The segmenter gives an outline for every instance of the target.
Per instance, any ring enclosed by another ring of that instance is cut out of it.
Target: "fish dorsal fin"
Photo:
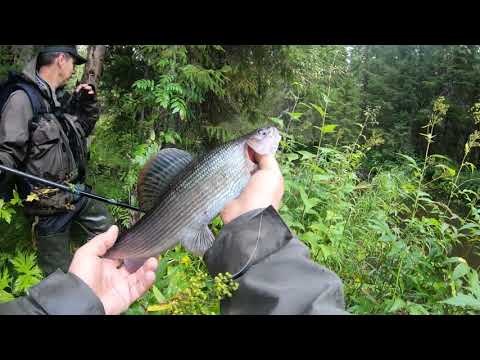
[[[201,230],[192,237],[185,238],[182,242],[182,245],[189,251],[195,255],[199,256],[203,256],[203,255],[213,244],[215,238],[213,234],[206,224]]]
[[[160,151],[146,163],[139,176],[138,187],[138,192],[139,206],[145,211],[150,210],[161,195],[167,190],[170,183],[180,172],[186,168],[193,158],[188,152],[174,148],[168,148]]]

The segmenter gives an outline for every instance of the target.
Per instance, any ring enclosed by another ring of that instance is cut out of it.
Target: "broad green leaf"
[[[469,285],[470,289],[475,297],[478,299],[480,299],[480,286],[479,277],[477,271],[473,271],[470,273],[469,280]]]
[[[315,155],[309,152],[302,150],[297,152],[302,155],[302,160],[306,159],[310,159],[314,157],[315,157]]]
[[[400,298],[396,298],[392,305],[388,311],[388,312],[393,313],[394,313],[404,308],[406,305],[405,301],[404,301]]]
[[[366,182],[362,182],[358,184],[355,188],[355,190],[360,190],[372,188],[373,185]]]
[[[327,227],[325,224],[318,222],[317,222],[310,225],[310,229],[317,232],[326,232],[328,228]]]
[[[288,112],[288,114],[293,118],[291,119],[298,120],[299,120],[303,114],[304,113],[298,112]]]
[[[298,159],[299,157],[299,155],[295,153],[289,153],[288,155],[287,153],[287,158],[289,161],[293,161]]]
[[[330,210],[327,210],[326,214],[325,221],[328,221],[333,220],[337,218],[337,214],[334,212]]]
[[[461,257],[451,257],[446,260],[445,259],[445,263],[466,263],[466,260]]]
[[[434,218],[424,217],[423,216],[422,221],[425,225],[426,224],[437,227],[438,225],[438,228],[441,224],[438,220]]]
[[[321,132],[324,133],[330,133],[334,132],[334,131],[337,126],[338,125],[333,124],[329,124],[327,125],[326,125],[321,128]]]
[[[411,157],[407,155],[398,153],[398,155],[399,155],[407,160],[408,160],[409,164],[415,167],[417,167],[417,162]]]
[[[175,144],[175,140],[173,136],[171,134],[167,133],[168,134],[165,134],[164,138],[166,143],[168,143]]]
[[[453,161],[449,158],[445,156],[437,154],[434,154],[429,157],[434,158],[445,160],[449,162]]]
[[[319,247],[321,251],[324,258],[326,259],[330,257],[334,254],[334,250],[333,248],[329,246],[324,244],[320,244]]]
[[[169,259],[167,258],[162,258],[158,260],[160,261],[159,262],[157,270],[157,276],[165,274],[169,264]]]
[[[10,204],[14,206],[17,205],[21,205],[21,200],[18,193],[14,189],[13,194],[13,198],[10,200]]]
[[[421,197],[419,198],[424,199],[430,199],[431,197],[431,195],[430,194],[420,190],[419,189],[418,193]]]
[[[321,200],[317,198],[310,198],[307,200],[308,204],[307,209],[310,209],[317,205]]]
[[[292,221],[289,223],[289,227],[290,226],[294,228],[300,229],[302,231],[306,230],[305,229],[304,225],[297,221]]]
[[[229,65],[223,65],[221,69],[220,70],[221,72],[226,73],[231,73],[232,71],[232,67]]]
[[[479,225],[474,223],[468,223],[466,224],[459,229],[459,231],[461,231],[474,228],[479,228]]]
[[[314,108],[323,118],[326,114],[326,113],[324,109],[319,105],[318,105],[311,103],[310,104],[313,108],[314,106]]]
[[[415,191],[416,190],[416,186],[414,184],[408,183],[404,183],[406,184],[402,184],[401,187],[403,190],[410,193]]]
[[[302,102],[301,102],[298,104],[307,107],[305,108],[311,109],[311,106],[306,103]]]
[[[317,174],[313,176],[313,180],[316,182],[328,182],[333,179],[333,175],[327,174]]]
[[[408,306],[408,311],[410,315],[429,315],[428,311],[421,305],[419,304],[412,304]]]
[[[271,121],[282,129],[284,128],[284,124],[283,120],[277,117],[270,117]]]
[[[158,288],[154,285],[152,288],[153,293],[158,303],[161,304],[166,302],[166,299]]]
[[[446,300],[440,302],[447,304],[455,306],[471,308],[478,310],[480,310],[480,300],[474,298],[473,296],[464,294],[463,293],[459,293],[459,294]]]
[[[319,213],[310,207],[308,207],[305,209],[305,213],[317,216],[319,215]]]
[[[4,219],[9,225],[11,223],[12,215],[14,212],[14,210],[12,209],[0,209],[0,219]]]
[[[318,235],[315,234],[311,232],[307,232],[301,235],[301,239],[305,242],[313,246],[316,246],[318,241]]]
[[[303,187],[302,186],[299,190],[301,199],[304,205],[307,206],[308,202],[308,197]]]
[[[470,270],[470,269],[468,265],[464,263],[459,263],[455,268],[452,275],[452,279],[455,280],[456,280],[466,275]]]

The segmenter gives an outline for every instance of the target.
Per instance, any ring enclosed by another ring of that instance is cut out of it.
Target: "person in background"
[[[87,148],[87,138],[92,132],[99,117],[99,110],[95,88],[90,84],[80,84],[71,95],[64,90],[66,84],[75,72],[75,67],[87,61],[77,53],[76,45],[50,45],[42,48],[39,52],[25,67],[21,74],[12,74],[0,94],[0,164],[43,178],[59,183],[72,185],[81,190],[90,190],[86,184]],[[72,256],[70,249],[72,224],[77,223],[82,230],[83,238],[78,240],[82,243],[105,231],[113,224],[113,219],[104,205],[85,197],[81,197],[56,189],[43,186],[37,187],[28,180],[16,178],[21,197],[25,199],[33,191],[38,199],[24,203],[24,211],[31,219],[34,224],[39,266],[46,275],[53,273],[57,268],[68,271]],[[0,170],[0,192],[3,197],[11,195],[13,189],[8,186],[12,181],[12,177]]]

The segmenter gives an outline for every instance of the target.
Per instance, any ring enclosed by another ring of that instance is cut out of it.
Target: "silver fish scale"
[[[114,258],[135,258],[155,256],[179,243],[190,239],[214,218],[228,202],[238,196],[246,185],[250,177],[246,152],[246,139],[242,138],[232,143],[225,144],[185,169],[176,179],[172,185],[171,191],[167,192],[147,214],[126,233],[120,236],[115,245],[106,256]]]

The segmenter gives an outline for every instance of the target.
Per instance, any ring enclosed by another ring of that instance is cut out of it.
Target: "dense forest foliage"
[[[161,148],[174,146],[199,154],[255,128],[273,124],[282,132],[282,140],[278,157],[285,180],[286,190],[280,212],[289,226],[310,249],[312,259],[336,272],[343,281],[348,311],[355,314],[480,314],[479,250],[480,240],[479,174],[477,170],[480,158],[480,46],[390,45],[335,46],[239,45],[107,45],[98,84],[102,113],[90,142],[88,181],[97,194],[135,204],[138,173],[147,160]],[[130,308],[127,314],[219,314],[219,300],[231,295],[237,285],[226,275],[210,278],[202,261],[179,246],[161,255],[157,281],[152,290]],[[15,197],[10,203],[0,202],[0,302],[19,295],[42,278],[35,261],[35,245],[32,241],[30,223],[21,213],[21,199]],[[0,47],[0,77],[11,69],[20,69],[30,53],[18,45]],[[118,224],[125,230],[138,220],[138,213],[118,207],[109,207]],[[216,218],[211,227],[216,234],[223,227],[220,218]],[[69,87],[84,75],[80,68]]]

